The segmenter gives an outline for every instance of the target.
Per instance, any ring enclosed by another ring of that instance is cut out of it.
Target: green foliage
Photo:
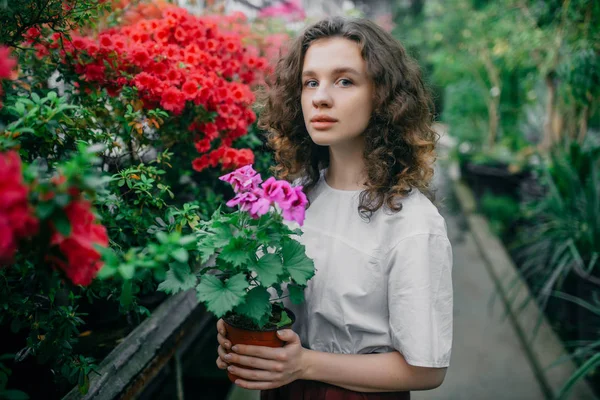
[[[509,196],[497,196],[487,192],[482,197],[480,203],[480,208],[482,212],[488,219],[495,234],[501,237],[506,237],[506,234],[516,219],[519,218],[519,203]]]
[[[220,317],[230,312],[245,317],[260,328],[269,322],[272,310],[271,301],[267,289],[273,287],[280,288],[282,283],[286,283],[291,287],[290,294],[295,302],[300,302],[303,298],[300,293],[306,286],[307,282],[314,274],[314,262],[306,256],[304,246],[289,236],[300,233],[287,227],[279,213],[269,213],[257,219],[252,219],[244,212],[239,211],[229,214],[224,214],[218,209],[209,221],[201,223],[201,227],[198,233],[198,258],[205,263],[199,274],[200,283],[197,287],[198,298],[206,304],[208,310]],[[209,260],[215,261],[213,266]]]
[[[79,0],[66,3],[62,0],[21,0],[17,1],[4,1],[0,2],[0,39],[0,43],[12,46],[20,45],[27,30],[33,27],[49,26],[55,32],[69,32],[79,27],[88,26],[93,19],[98,17],[101,12],[109,7],[109,1],[104,4],[99,0]]]

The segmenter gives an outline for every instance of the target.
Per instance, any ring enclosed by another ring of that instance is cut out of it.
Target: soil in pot
[[[227,337],[232,344],[232,346],[238,344],[243,344],[259,346],[274,347],[283,347],[285,343],[277,335],[277,329],[288,329],[292,326],[296,319],[292,311],[286,308],[285,311],[292,321],[291,323],[282,327],[278,327],[273,323],[269,323],[262,330],[253,329],[252,325],[247,323],[247,320],[237,315],[228,316],[224,318],[227,332]],[[279,321],[280,319],[281,310],[274,309],[272,320]],[[232,383],[239,377],[228,372],[228,376]]]

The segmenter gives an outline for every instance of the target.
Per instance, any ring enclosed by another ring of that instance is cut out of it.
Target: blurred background
[[[259,112],[251,92],[259,88],[289,41],[310,23],[331,15],[370,18],[398,39],[421,66],[436,105],[435,126],[440,135],[435,186],[454,248],[455,334],[452,365],[444,385],[433,391],[413,394],[415,399],[591,399],[600,397],[600,4],[598,0],[226,0],[0,0],[0,157],[0,200],[7,201],[10,187],[24,188],[23,210],[34,209],[37,222],[20,230],[6,222],[26,218],[5,204],[0,205],[0,260],[8,265],[0,270],[0,399],[118,399],[257,399],[257,393],[235,389],[216,365],[215,320],[195,303],[193,290],[166,274],[168,262],[156,256],[161,253],[183,258],[176,242],[210,215],[230,192],[216,180],[224,171],[250,163],[264,172],[274,163],[255,122]],[[58,251],[47,240],[62,223],[71,190],[82,192],[95,211],[96,224],[104,226],[112,254],[78,254],[71,266],[54,262]],[[19,158],[19,168],[9,167],[9,157]],[[83,271],[81,265],[94,265],[93,272]]]

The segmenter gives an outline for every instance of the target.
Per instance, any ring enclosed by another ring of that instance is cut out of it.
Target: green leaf
[[[99,270],[97,275],[96,277],[101,280],[106,279],[112,277],[116,273],[116,269],[109,265],[105,265]]]
[[[185,246],[189,245],[193,243],[197,240],[195,236],[191,235],[187,235],[180,238],[179,243],[181,246]]]
[[[291,302],[296,305],[301,304],[304,302],[304,287],[298,285],[292,284],[288,284],[287,288],[288,288],[289,293]]]
[[[245,302],[236,307],[235,312],[238,314],[246,316],[251,319],[261,328],[267,322],[271,311],[270,295],[266,288],[258,286],[250,290],[245,297]]]
[[[120,302],[121,306],[127,309],[131,305],[133,300],[132,291],[132,282],[129,280],[125,281],[124,281],[122,285],[122,289],[120,297]]]
[[[156,233],[156,237],[158,241],[162,244],[163,244],[167,243],[169,239],[168,238],[167,234],[164,232],[160,231]]]
[[[568,381],[564,384],[556,398],[561,400],[568,399],[571,391],[576,383],[587,375],[592,373],[600,364],[600,353],[597,353],[589,359],[584,363],[569,377]]]
[[[8,400],[27,400],[30,398],[28,394],[19,390],[3,390],[2,393],[2,398]]]
[[[187,251],[183,248],[178,248],[170,253],[173,258],[178,261],[182,263],[186,263],[189,259],[189,255]]]
[[[312,278],[314,275],[314,262],[305,255],[305,246],[294,240],[286,240],[283,245],[282,253],[283,259],[283,265],[293,279],[300,285],[305,285],[308,279]]]
[[[134,275],[135,271],[135,265],[127,263],[124,263],[119,265],[118,270],[123,279],[128,280],[132,279]]]
[[[165,280],[160,283],[157,290],[162,291],[168,294],[175,294],[179,292],[188,290],[196,286],[197,282],[196,276],[190,271],[189,266],[180,264],[175,264],[167,271]]]
[[[255,263],[250,267],[257,273],[257,277],[260,283],[264,286],[269,287],[276,283],[278,276],[284,272],[283,264],[280,255],[276,253],[268,253],[264,255]]]
[[[278,328],[284,327],[292,324],[293,321],[291,319],[288,314],[284,311],[282,311],[280,321],[276,324]]]
[[[45,219],[49,217],[53,213],[56,206],[56,204],[52,201],[49,201],[45,202],[39,203],[36,209],[37,215],[40,219]]]
[[[71,225],[66,214],[63,209],[58,208],[53,214],[53,218],[52,218],[54,225],[59,233],[63,236],[66,237],[70,236],[71,232]]]
[[[223,248],[221,252],[219,257],[223,260],[231,263],[234,267],[238,267],[248,263],[250,261],[249,252],[249,247],[247,241],[242,238],[236,238],[231,240],[229,244]]]
[[[198,239],[197,245],[197,249],[200,253],[201,263],[206,263],[210,258],[216,252],[217,248],[210,239],[210,236],[205,236]]]
[[[249,285],[243,273],[240,273],[230,278],[225,282],[216,277],[211,275],[207,275],[203,277],[199,285],[196,287],[198,299],[206,304],[207,309],[219,318],[230,311],[236,306],[243,302],[247,289]]]

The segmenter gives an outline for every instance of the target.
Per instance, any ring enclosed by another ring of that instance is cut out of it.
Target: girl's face
[[[371,116],[373,104],[373,84],[367,74],[366,63],[362,57],[359,46],[356,42],[343,38],[337,38],[319,39],[310,45],[305,55],[302,71],[302,89],[301,102],[304,120],[308,132],[314,143],[324,146],[346,146],[362,142],[362,134],[368,125]]]

